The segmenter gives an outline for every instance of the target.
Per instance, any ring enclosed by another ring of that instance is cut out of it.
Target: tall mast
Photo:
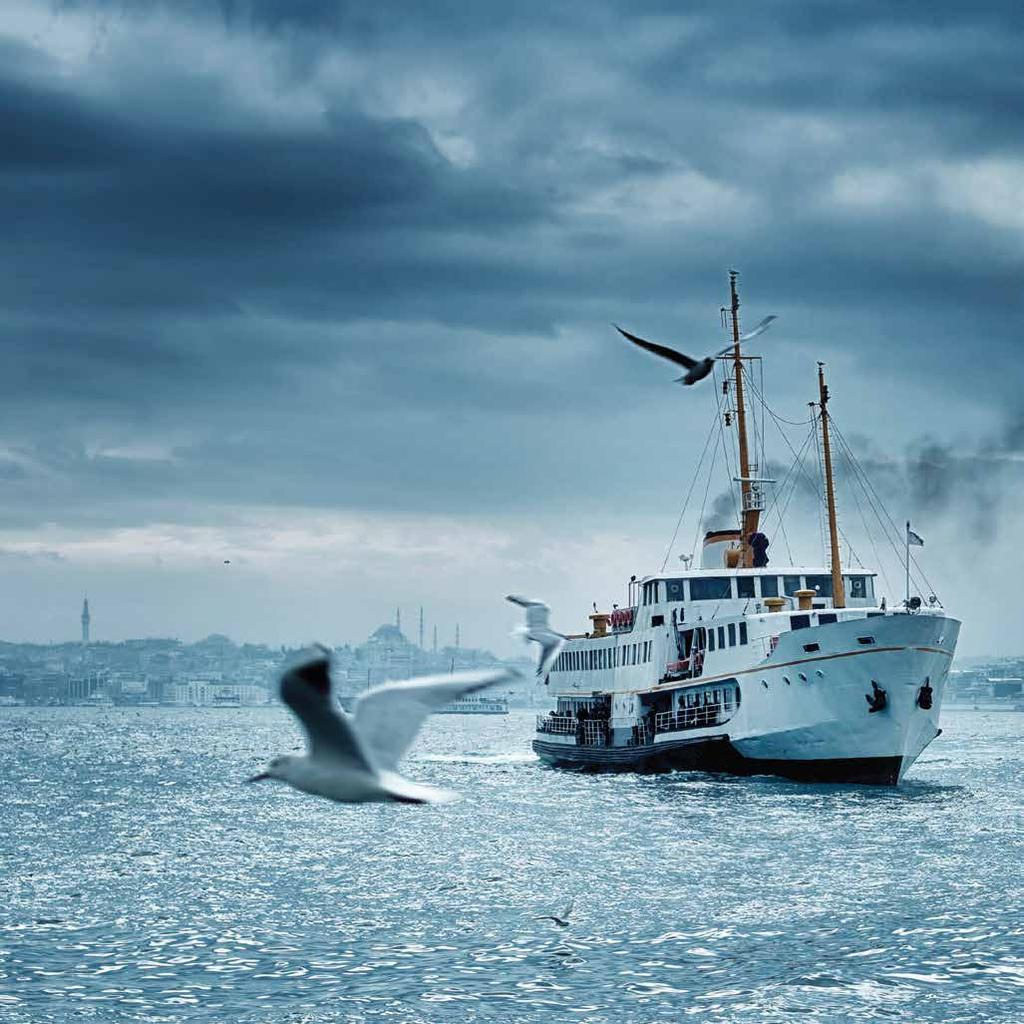
[[[839,551],[834,487],[829,434],[829,415],[827,409],[829,395],[823,372],[823,363],[818,362],[819,397],[828,517],[833,598],[833,607],[838,608],[846,608],[845,597]]]
[[[740,344],[739,315],[739,303],[736,271],[730,271],[731,305],[731,321],[734,350],[734,366],[741,493],[742,520],[740,548],[740,566],[751,567],[753,559],[753,552],[749,543],[750,536],[758,530],[761,507],[761,489],[752,487],[746,420],[743,379],[743,365]]]

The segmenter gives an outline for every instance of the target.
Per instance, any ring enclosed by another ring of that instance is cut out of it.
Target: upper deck
[[[657,605],[681,606],[694,605],[695,617],[703,618],[762,611],[765,598],[783,598],[781,609],[797,607],[797,591],[805,590],[813,591],[812,607],[816,609],[833,607],[833,584],[831,572],[828,568],[787,566],[779,568],[699,569],[649,575],[631,584],[630,605],[642,607]],[[847,607],[873,607],[875,603],[874,581],[876,573],[844,571],[843,580]]]

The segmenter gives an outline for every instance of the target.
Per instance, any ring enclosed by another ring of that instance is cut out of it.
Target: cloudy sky
[[[828,362],[836,421],[873,475],[890,513],[927,537],[920,562],[948,607],[963,615],[962,653],[1021,651],[1018,595],[1024,427],[1020,354],[1024,249],[1024,20],[1019,3],[870,2],[502,3],[189,2],[6,0],[0,34],[0,248],[0,638],[45,640],[74,637],[82,594],[90,595],[96,638],[211,633],[272,642],[358,640],[401,605],[409,622],[421,603],[448,643],[459,620],[465,642],[510,651],[508,590],[544,594],[567,629],[580,626],[591,602],[621,601],[626,577],[660,568],[716,405],[714,387],[678,389],[669,366],[628,348],[609,322],[699,353],[718,344],[729,267],[740,268],[747,324],[771,311],[781,317],[761,347],[772,408],[794,422],[806,417],[817,358]],[[797,498],[785,524],[795,558],[821,561],[816,516]],[[864,561],[875,561],[849,501],[840,514]],[[701,516],[690,509],[671,557],[689,550]],[[787,448],[769,431],[769,452],[785,467]],[[900,573],[890,550],[886,566],[896,594]]]

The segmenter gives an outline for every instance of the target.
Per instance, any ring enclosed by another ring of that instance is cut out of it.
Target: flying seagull
[[[668,360],[684,368],[687,372],[675,380],[685,385],[693,385],[706,377],[711,373],[715,360],[734,351],[734,345],[730,344],[713,355],[699,360],[694,359],[666,346],[645,340],[626,331],[617,325],[613,324],[622,335],[636,345],[652,353]],[[739,338],[740,343],[753,339],[766,331],[777,316],[770,315],[762,320],[754,329]]]
[[[280,684],[280,697],[299,719],[307,734],[307,755],[274,757],[265,770],[245,780],[249,783],[274,778],[302,791],[341,802],[396,801],[410,803],[443,802],[455,798],[455,793],[411,781],[397,773],[397,764],[414,739],[428,714],[456,698],[496,684],[513,682],[520,674],[510,669],[470,672],[389,683],[373,688],[359,698],[351,716],[333,706],[328,658],[318,657],[284,672]]]
[[[526,609],[526,624],[516,628],[514,635],[522,637],[526,642],[533,641],[537,642],[541,648],[537,671],[537,678],[545,679],[550,671],[567,638],[563,635],[552,630],[549,625],[550,610],[548,605],[541,601],[517,595],[507,595],[507,600]]]
[[[574,897],[572,897],[567,905],[560,915],[545,915],[535,918],[535,920],[550,920],[560,927],[568,927],[570,922],[569,918],[574,906]]]

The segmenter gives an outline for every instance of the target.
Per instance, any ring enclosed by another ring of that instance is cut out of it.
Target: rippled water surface
[[[532,716],[434,718],[406,764],[410,776],[459,789],[465,799],[451,806],[338,806],[272,784],[240,786],[268,752],[289,752],[300,738],[284,709],[0,709],[0,1019],[7,1021],[602,1021],[1023,1021],[1024,1017],[1024,855],[1020,764],[1024,714],[948,713],[944,732],[897,791],[696,775],[584,776],[542,768],[529,753]],[[573,894],[577,903],[568,929],[533,918],[560,909]]]

